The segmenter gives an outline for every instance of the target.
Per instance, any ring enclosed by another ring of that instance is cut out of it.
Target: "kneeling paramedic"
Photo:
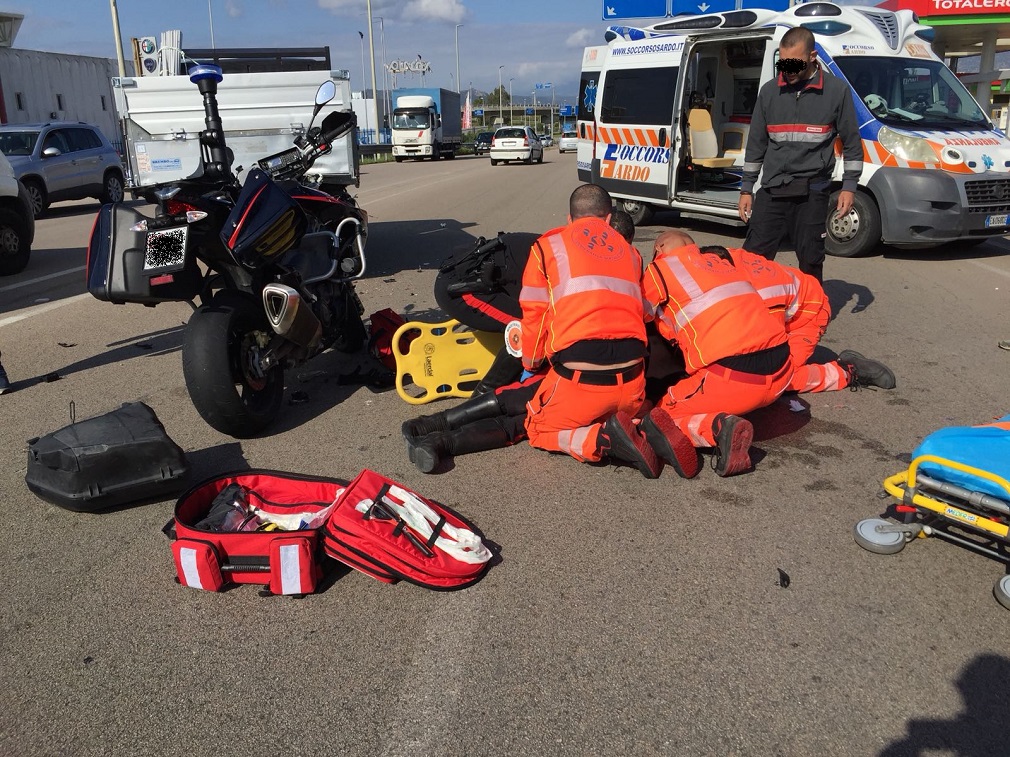
[[[569,225],[546,232],[533,244],[523,277],[521,351],[525,377],[544,366],[550,366],[527,408],[526,428],[531,446],[554,452],[563,452],[580,461],[597,462],[607,457],[629,462],[650,478],[658,477],[663,465],[632,420],[645,400],[644,360],[647,348],[640,284],[642,257],[609,224],[613,201],[605,190],[595,185],[580,185],[569,198]]]
[[[675,231],[666,231],[655,241],[655,254],[642,279],[642,292],[650,319],[654,319],[661,334],[678,345],[683,353],[687,377],[672,385],[640,425],[656,452],[684,477],[691,478],[701,469],[697,447],[715,448],[714,467],[717,475],[728,476],[751,469],[749,449],[754,427],[742,415],[772,403],[787,387],[793,372],[785,330],[780,320],[773,316],[752,284],[748,273],[738,268],[723,247],[698,248],[688,236]]]
[[[746,272],[771,313],[781,320],[787,333],[793,374],[786,391],[806,393],[833,391],[861,386],[874,386],[886,389],[895,389],[896,382],[893,372],[880,362],[866,358],[858,352],[845,350],[839,354],[837,360],[826,363],[808,363],[832,317],[830,303],[820,282],[814,277],[795,268],[778,263],[742,249],[728,250],[738,268]]]

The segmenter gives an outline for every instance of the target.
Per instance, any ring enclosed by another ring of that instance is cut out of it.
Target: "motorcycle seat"
[[[324,277],[331,269],[336,258],[337,244],[337,237],[328,231],[304,235],[298,246],[286,252],[281,264],[299,273],[303,281]]]

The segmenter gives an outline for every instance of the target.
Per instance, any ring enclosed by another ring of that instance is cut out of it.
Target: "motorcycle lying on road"
[[[322,107],[336,95],[331,80],[319,86],[311,122],[289,150],[259,160],[240,185],[224,137],[216,95],[223,74],[218,66],[197,65],[188,72],[203,96],[206,128],[200,135],[202,173],[153,188],[150,194],[158,201],[154,219],[120,203],[101,207],[88,246],[87,279],[90,294],[103,301],[150,305],[183,300],[195,307],[186,328],[181,356],[188,395],[202,418],[215,429],[238,438],[252,437],[270,425],[282,409],[285,369],[296,367],[327,349],[351,353],[360,349],[366,337],[362,305],[352,282],[364,274],[367,215],[342,187],[333,195],[311,185],[306,177],[314,162],[357,125],[352,112],[331,112],[318,127],[312,126]]]

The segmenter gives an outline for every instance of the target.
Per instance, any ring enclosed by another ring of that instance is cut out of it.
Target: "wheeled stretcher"
[[[896,500],[885,514],[891,519],[870,518],[859,521],[854,528],[854,540],[863,548],[878,554],[895,554],[914,538],[940,537],[1010,565],[1010,452],[1010,418],[1009,414],[993,424],[971,427],[947,427],[927,436],[913,453],[909,469],[884,479],[883,488]],[[994,584],[993,595],[1005,608],[1010,609],[1010,577],[1008,573]]]

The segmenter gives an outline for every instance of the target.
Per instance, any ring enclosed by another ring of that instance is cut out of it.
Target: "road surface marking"
[[[0,287],[0,292],[10,291],[28,286],[34,284],[74,273],[78,273],[86,270],[86,266],[79,267],[57,272],[3,287]]]
[[[1010,271],[1004,270],[988,264],[982,262],[976,261],[971,261],[976,265],[992,273],[998,274],[1005,277],[1010,277]]]
[[[19,314],[0,319],[0,328],[24,320],[33,316],[42,314],[87,298],[92,297],[88,292],[61,300],[30,308]]]

